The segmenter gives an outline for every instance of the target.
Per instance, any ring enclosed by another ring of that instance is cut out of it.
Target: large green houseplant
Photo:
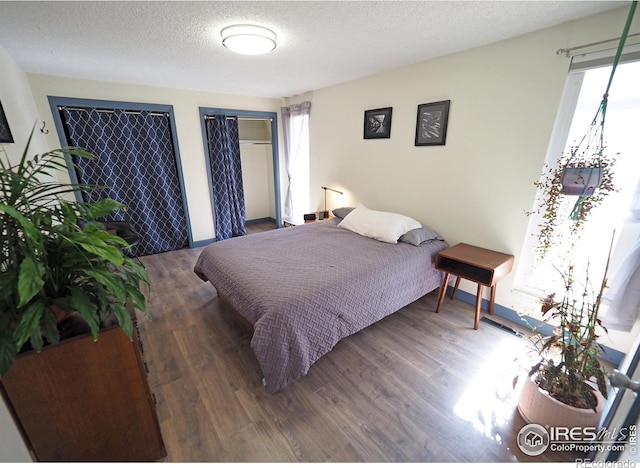
[[[96,157],[81,148],[64,148],[29,157],[30,138],[19,162],[12,165],[5,153],[0,159],[0,311],[0,378],[6,374],[20,351],[28,347],[40,351],[48,344],[57,344],[60,339],[61,314],[81,318],[97,341],[102,323],[109,320],[116,320],[128,336],[132,337],[133,325],[129,308],[132,307],[146,314],[146,299],[141,288],[150,284],[145,269],[139,262],[124,255],[123,251],[128,245],[125,240],[104,230],[102,224],[96,220],[125,207],[111,198],[94,203],[69,201],[67,197],[77,191],[92,190],[90,186],[59,182],[54,178],[57,170],[66,170],[65,154],[83,158]]]

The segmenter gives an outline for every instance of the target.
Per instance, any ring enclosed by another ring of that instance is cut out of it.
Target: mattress
[[[260,366],[267,389],[272,392],[279,391],[292,381],[306,375],[312,364],[332,349],[340,340],[357,332],[418,299],[441,285],[443,274],[434,267],[436,254],[448,245],[438,240],[416,246],[405,243],[389,244],[366,237],[338,227],[340,217],[327,220],[228,239],[211,244],[202,251],[193,270],[202,280],[210,282],[222,298],[254,327],[251,346]]]

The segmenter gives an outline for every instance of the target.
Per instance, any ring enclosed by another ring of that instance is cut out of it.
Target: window
[[[285,215],[290,216],[309,212],[309,124],[311,103],[306,101],[301,103],[281,108],[285,141],[285,164],[288,180],[288,186],[285,201]]]
[[[558,230],[559,245],[550,251],[544,262],[539,262],[533,248],[536,228],[542,221],[540,215],[532,215],[527,239],[516,279],[517,289],[537,295],[543,292],[557,291],[563,280],[553,266],[562,267],[564,261],[570,260],[575,266],[577,274],[586,270],[588,261],[590,276],[595,284],[600,281],[605,268],[609,244],[615,229],[615,243],[608,275],[610,280],[625,256],[633,247],[640,235],[640,220],[637,216],[640,182],[640,134],[638,127],[640,116],[640,61],[619,64],[611,87],[604,131],[608,154],[617,155],[614,167],[614,182],[619,191],[609,196],[598,209],[593,212],[576,247],[575,256],[569,260],[562,257],[570,248],[562,237],[563,229]],[[564,147],[574,145],[582,136],[594,117],[611,73],[611,65],[572,71],[569,75],[547,158],[547,164],[552,165]],[[574,205],[575,197],[566,197],[566,204]]]

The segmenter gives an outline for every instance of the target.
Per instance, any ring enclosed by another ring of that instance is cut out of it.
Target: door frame
[[[207,132],[205,121],[205,116],[216,114],[223,114],[239,118],[263,118],[271,121],[271,139],[273,166],[274,188],[276,219],[276,225],[279,229],[282,225],[281,199],[280,192],[280,181],[278,141],[278,116],[277,112],[245,110],[239,109],[217,108],[207,107],[199,107],[200,120],[202,129],[203,144],[206,161],[206,165],[213,220],[216,220],[216,209],[213,200],[213,192],[211,168],[211,161],[208,147]]]
[[[109,109],[156,112],[168,114],[176,164],[183,206],[187,226],[189,248],[193,248],[194,244],[184,179],[174,114],[172,105],[156,104],[121,101],[104,100],[55,96],[48,96],[49,104],[56,130],[62,147],[70,146],[67,137],[58,107],[63,106],[92,107]],[[65,154],[65,158],[69,175],[71,182],[77,184],[78,180],[74,165],[69,155]],[[77,201],[82,202],[82,195],[76,191],[75,196]]]

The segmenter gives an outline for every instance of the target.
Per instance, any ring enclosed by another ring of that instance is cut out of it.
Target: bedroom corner
[[[0,146],[13,162],[19,160],[29,135],[33,129],[40,121],[32,95],[24,72],[6,52],[0,45],[0,81],[3,85],[0,89],[0,98],[15,141],[14,143],[0,143]],[[29,462],[33,461],[9,410],[6,405],[4,399],[0,397],[0,459],[6,462]],[[47,151],[47,147],[42,134],[36,129],[32,143],[32,148],[37,151]]]

